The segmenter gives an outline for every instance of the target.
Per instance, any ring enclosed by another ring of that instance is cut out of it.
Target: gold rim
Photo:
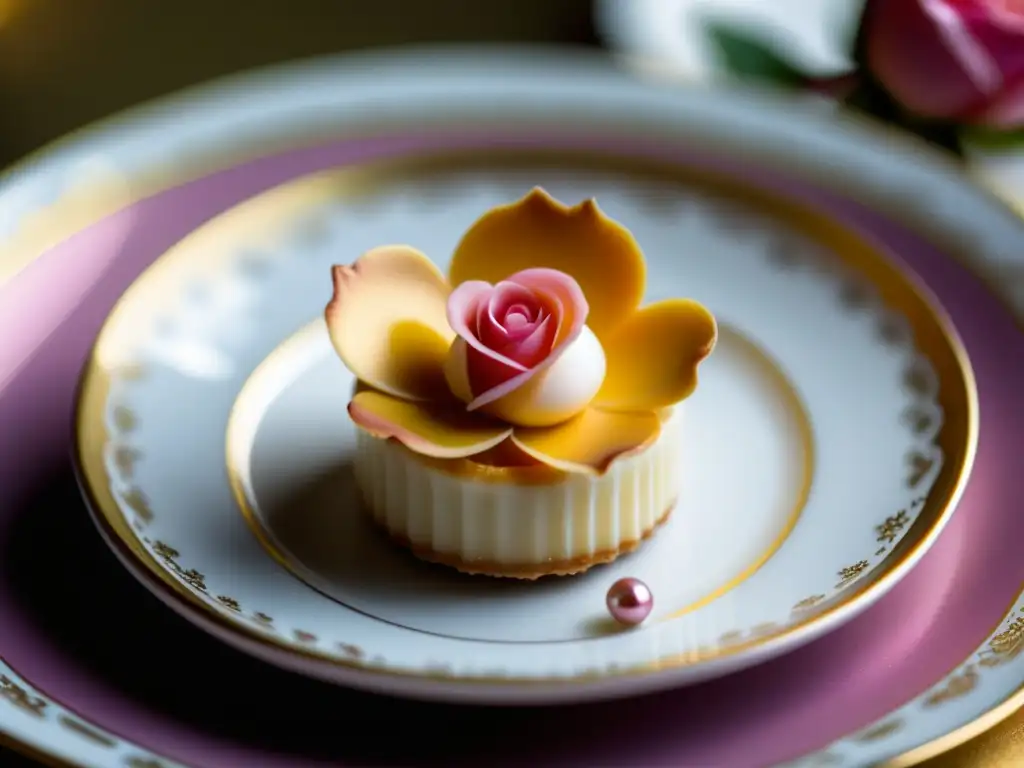
[[[954,161],[945,154],[896,130],[855,114],[847,114],[844,119],[857,127],[858,132],[889,142],[893,147],[925,155],[931,164],[955,173],[973,186],[993,206],[1016,216],[1018,212],[1004,196],[995,192],[983,175]],[[1004,702],[976,719],[895,759],[890,765],[909,766],[959,746],[994,726],[1024,706],[1024,684]],[[1016,320],[1019,327],[1024,331],[1024,319],[1007,296],[1001,283],[989,270],[924,227],[897,219],[901,224],[938,248],[977,276],[991,294]],[[51,232],[50,239],[55,243],[65,239],[81,228],[94,224],[104,217],[104,206],[98,204],[89,211],[90,219],[70,224],[65,201],[59,201],[44,208],[40,216],[43,223],[39,229]],[[22,241],[18,245],[0,248],[0,286],[43,253],[45,248]],[[159,192],[191,178],[188,174],[178,177],[168,167],[150,177],[157,179],[152,186],[131,184],[140,191],[139,197]],[[309,137],[295,136],[276,145],[279,151],[299,149]],[[844,194],[839,182],[818,179],[814,182],[839,194]],[[50,144],[29,157],[42,157],[70,141]],[[276,144],[269,142],[243,159],[251,159],[269,151]],[[226,165],[214,162],[202,168],[199,175],[205,175],[211,168]],[[87,190],[80,195],[80,200],[95,199]],[[11,169],[9,175],[26,166],[24,161]],[[345,137],[334,134],[322,138],[338,140]],[[98,122],[94,127],[116,122],[112,120]],[[800,175],[800,171],[790,167],[787,172]],[[768,161],[762,160],[763,166],[772,167]],[[960,664],[967,663],[971,657],[967,657]],[[1011,603],[1011,609],[1020,596]]]
[[[47,705],[46,716],[54,714],[47,709],[54,704],[65,711],[56,715],[57,724],[65,729],[65,732],[76,736],[87,743],[112,749],[120,744],[148,754],[132,756],[128,759],[140,759],[144,762],[151,757],[156,757],[158,761],[170,761],[156,751],[138,744],[134,741],[106,727],[92,725],[89,719],[77,709],[47,694],[29,682],[17,668],[4,661],[5,666],[21,681],[20,687],[27,685],[35,692],[44,697]],[[11,750],[43,765],[58,768],[78,768],[81,764],[66,759],[44,747],[22,741],[10,734],[0,731],[0,748]]]
[[[881,763],[879,768],[910,768],[933,758],[937,757],[982,735],[1021,709],[1020,692],[1011,693],[1009,697],[974,720],[943,736]],[[955,738],[955,743],[950,743]]]
[[[49,768],[78,768],[74,764],[55,754],[47,751],[0,731],[0,747],[8,749]]]
[[[94,516],[108,534],[120,540],[163,588],[228,628],[288,654],[386,675],[444,680],[450,683],[517,685],[565,685],[641,675],[735,655],[753,648],[770,646],[807,631],[839,612],[887,590],[928,546],[949,517],[966,484],[977,443],[978,406],[974,378],[967,355],[948,317],[892,263],[854,232],[805,207],[744,186],[720,175],[659,163],[584,153],[471,150],[424,154],[318,174],[283,185],[239,205],[186,237],[146,270],[115,305],[86,364],[77,403],[75,457]],[[654,662],[605,673],[543,679],[532,677],[461,677],[427,671],[383,669],[327,654],[315,648],[292,646],[262,632],[238,617],[225,615],[190,589],[149,552],[128,523],[110,490],[101,447],[109,441],[104,419],[107,397],[118,366],[131,364],[112,357],[110,350],[124,349],[140,325],[130,320],[131,308],[145,294],[146,305],[171,300],[168,290],[152,290],[195,262],[189,255],[194,248],[204,253],[203,267],[211,269],[235,253],[224,245],[244,232],[249,243],[282,236],[280,224],[291,221],[288,214],[341,195],[370,194],[382,185],[442,171],[449,172],[484,167],[520,166],[525,162],[549,167],[615,171],[703,186],[753,204],[827,246],[877,290],[884,305],[898,307],[911,325],[918,348],[929,358],[941,382],[939,400],[944,414],[956,414],[960,420],[947,419],[937,440],[946,458],[925,504],[901,541],[865,578],[777,630],[715,649],[675,655]]]

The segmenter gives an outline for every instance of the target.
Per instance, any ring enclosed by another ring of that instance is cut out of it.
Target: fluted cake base
[[[635,549],[668,519],[679,495],[680,413],[678,408],[666,417],[660,437],[642,452],[616,461],[604,475],[565,474],[546,467],[496,467],[463,460],[439,460],[418,456],[395,441],[382,440],[360,431],[354,465],[355,477],[364,502],[374,520],[396,542],[424,560],[447,565],[471,574],[524,579],[576,574]]]

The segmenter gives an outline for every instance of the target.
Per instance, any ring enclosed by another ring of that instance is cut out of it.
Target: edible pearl
[[[648,617],[652,610],[654,602],[652,593],[645,583],[635,578],[622,578],[614,583],[608,591],[606,598],[606,603],[611,616],[621,624],[631,626],[639,625]]]

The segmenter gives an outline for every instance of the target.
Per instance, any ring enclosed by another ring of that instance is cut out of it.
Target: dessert
[[[518,202],[491,209],[469,228],[456,248],[446,277],[428,257],[408,245],[375,247],[350,265],[332,267],[334,294],[324,313],[335,352],[358,380],[347,409],[359,432],[353,472],[372,519],[419,557],[472,573],[528,579],[577,573],[634,549],[668,518],[680,492],[677,469],[681,439],[682,401],[695,391],[698,365],[712,352],[718,334],[712,313],[691,299],[668,299],[641,307],[647,273],[642,252],[630,232],[600,211],[593,199],[568,208],[537,187]]]

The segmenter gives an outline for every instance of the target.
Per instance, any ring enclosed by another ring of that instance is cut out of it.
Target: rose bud
[[[895,100],[908,111],[922,117],[999,128],[1012,128],[1024,123],[1024,0],[868,0],[863,17],[861,34],[866,67]]]

